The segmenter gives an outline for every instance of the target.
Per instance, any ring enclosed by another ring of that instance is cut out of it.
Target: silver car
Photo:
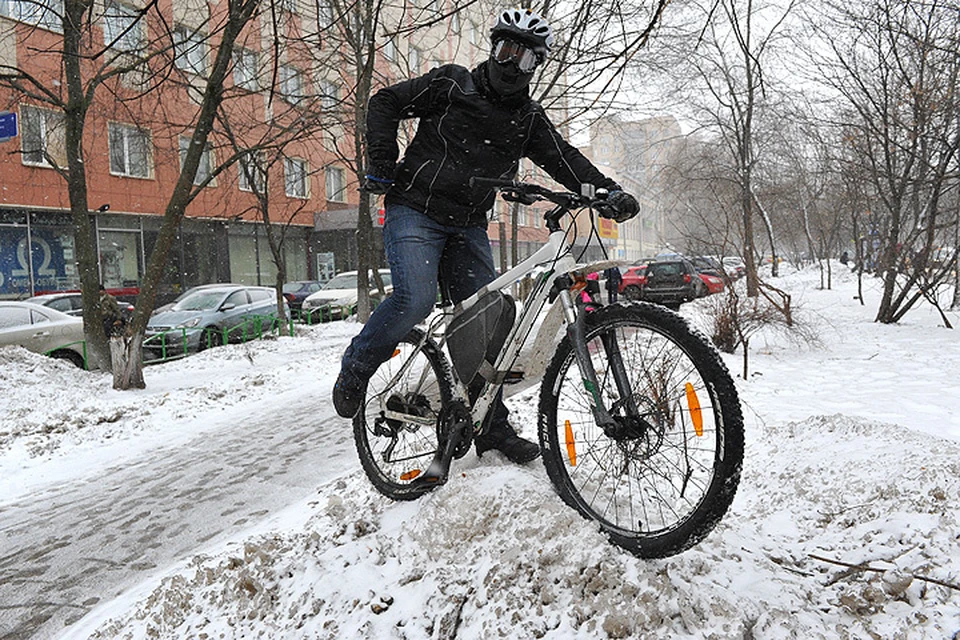
[[[59,311],[27,302],[0,302],[0,345],[19,345],[33,352],[47,355],[69,361],[81,368],[85,368],[85,342],[82,319],[70,316]]]
[[[159,359],[177,356],[234,341],[239,342],[253,339],[273,330],[277,324],[277,299],[275,290],[267,287],[235,285],[204,286],[189,292],[168,309],[152,315],[148,323],[143,346],[145,360]]]
[[[316,320],[339,320],[356,313],[358,298],[358,271],[349,271],[337,275],[329,281],[318,291],[306,297],[301,307],[305,313],[314,314]],[[389,269],[379,269],[379,273],[384,285],[386,295],[390,295],[392,291],[392,284],[391,273]],[[374,305],[379,303],[379,292],[374,283],[372,270],[369,275],[370,293],[371,299]]]

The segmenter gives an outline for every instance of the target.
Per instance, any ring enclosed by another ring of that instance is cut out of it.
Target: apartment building
[[[356,267],[357,186],[351,163],[354,153],[351,100],[356,82],[348,52],[330,5],[310,0],[277,0],[252,21],[238,39],[224,93],[223,115],[211,134],[197,177],[198,193],[186,210],[164,274],[161,300],[197,284],[226,281],[270,285],[277,270],[263,221],[265,208],[281,240],[288,280],[322,278]],[[226,4],[194,0],[96,0],[85,37],[84,82],[99,78],[84,128],[83,155],[101,279],[107,288],[139,287],[191,135],[199,98],[219,45],[218,23]],[[44,291],[79,289],[74,233],[66,182],[58,170],[65,162],[64,106],[55,103],[65,99],[61,28],[62,0],[0,0],[0,109],[18,114],[20,136],[0,143],[0,298],[19,298]],[[385,9],[377,39],[375,89],[450,61],[471,67],[489,55],[488,28],[498,5],[481,3],[454,14],[443,0],[416,0]],[[522,258],[546,239],[538,215],[520,219],[517,244]],[[513,237],[507,209],[496,209],[488,232],[498,252],[502,226]],[[26,76],[38,79],[28,90],[18,89]]]
[[[601,230],[600,234],[611,255],[620,259],[633,260],[654,256],[667,247],[667,218],[663,195],[665,187],[664,172],[673,162],[673,156],[682,144],[682,135],[678,122],[670,115],[634,121],[625,120],[617,116],[610,116],[598,120],[590,128],[590,145],[582,150],[608,175],[637,197],[640,207],[640,215],[624,224],[609,223],[610,228]]]

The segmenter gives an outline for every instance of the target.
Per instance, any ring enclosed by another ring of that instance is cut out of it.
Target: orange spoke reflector
[[[395,357],[399,355],[400,355],[401,352],[400,349],[395,349],[391,357]]]
[[[421,474],[421,470],[416,469],[403,473],[399,477],[403,481],[409,481],[414,479]]]
[[[565,420],[565,442],[569,460],[571,466],[576,466],[577,463],[576,458],[576,451],[572,428],[571,424],[569,420]]]
[[[692,384],[688,381],[685,386],[686,397],[695,432],[697,436],[703,436],[703,420],[701,408],[697,394]]]

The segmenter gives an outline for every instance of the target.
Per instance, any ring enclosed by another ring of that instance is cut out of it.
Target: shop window
[[[116,2],[108,2],[103,18],[104,44],[121,51],[132,52],[145,48],[146,40],[144,22],[141,18],[139,10]]]
[[[174,30],[174,61],[177,67],[185,71],[202,76],[206,75],[206,35],[179,24]]]
[[[309,197],[308,188],[308,179],[307,164],[305,160],[290,158],[285,158],[285,191],[287,196],[297,198],[305,199]]]
[[[141,234],[137,231],[124,231],[100,230],[99,235],[98,249],[100,255],[101,281],[106,288],[122,288],[139,286],[143,262],[141,252]]]
[[[22,106],[21,111],[21,136],[22,162],[26,164],[51,167],[50,159],[60,166],[66,165],[64,131],[64,114],[60,112],[28,106]]]
[[[150,160],[151,140],[148,132],[133,126],[110,123],[109,128],[110,166],[112,174],[133,177],[145,178],[150,177],[151,164]]]

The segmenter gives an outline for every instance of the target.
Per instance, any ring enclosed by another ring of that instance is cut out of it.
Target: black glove
[[[387,192],[393,184],[393,180],[381,178],[368,174],[367,174],[361,188],[361,190],[380,195],[387,193]]]
[[[636,216],[639,212],[639,205],[636,199],[631,195],[621,190],[616,190],[609,193],[602,206],[598,210],[602,217],[610,218],[619,223],[624,222]]]

